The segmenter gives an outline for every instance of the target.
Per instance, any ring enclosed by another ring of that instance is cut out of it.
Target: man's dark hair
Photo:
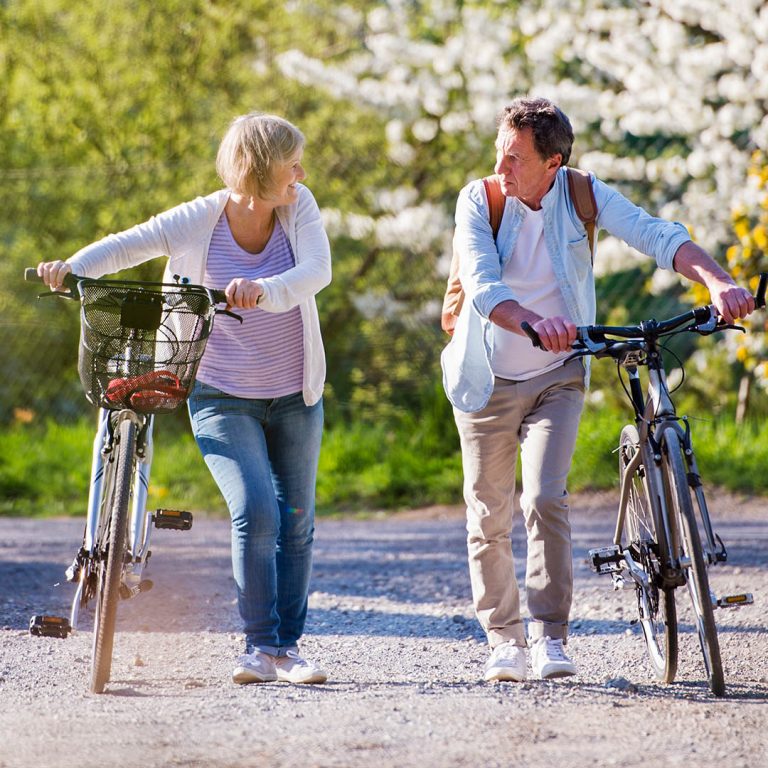
[[[534,147],[543,160],[559,153],[562,157],[561,165],[566,165],[570,157],[574,136],[570,121],[563,111],[550,101],[544,98],[521,97],[514,100],[502,110],[498,118],[498,131],[519,130],[530,128],[532,132]]]

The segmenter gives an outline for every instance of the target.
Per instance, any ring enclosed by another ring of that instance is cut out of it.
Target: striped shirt
[[[297,306],[284,313],[267,312],[259,308],[234,310],[243,317],[243,324],[225,316],[217,318],[198,371],[199,380],[228,394],[244,398],[274,398],[302,391],[304,366],[303,329],[300,308]],[[254,254],[243,249],[234,239],[226,216],[223,212],[212,234],[203,283],[209,287],[224,289],[234,278],[258,279],[280,274],[294,267],[295,259],[289,242],[277,218],[270,238],[262,253]]]

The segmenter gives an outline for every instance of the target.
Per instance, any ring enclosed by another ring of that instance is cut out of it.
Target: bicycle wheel
[[[676,676],[678,654],[677,621],[674,588],[660,588],[660,575],[667,564],[667,549],[663,531],[657,531],[649,492],[645,478],[645,469],[641,464],[632,474],[626,511],[625,526],[630,554],[646,575],[646,585],[635,583],[639,618],[650,660],[656,678],[670,684]],[[639,449],[639,436],[635,425],[628,425],[622,430],[619,451],[620,476],[624,477],[628,465]]]
[[[117,608],[125,550],[128,514],[134,463],[136,428],[131,419],[124,419],[120,424],[113,461],[117,464],[111,474],[112,480],[111,488],[105,490],[109,504],[109,517],[102,532],[103,539],[99,543],[100,558],[96,582],[96,602],[90,691],[101,694],[110,677]]]
[[[663,470],[671,508],[675,510],[675,516],[679,526],[679,553],[683,563],[687,565],[686,582],[691,599],[698,636],[703,655],[710,688],[715,696],[723,696],[725,687],[721,658],[707,571],[707,566],[699,533],[687,478],[686,466],[680,441],[676,436],[672,437],[667,430],[663,442]]]

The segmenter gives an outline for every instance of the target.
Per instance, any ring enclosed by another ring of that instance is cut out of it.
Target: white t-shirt
[[[525,205],[525,215],[512,256],[503,267],[502,280],[514,293],[521,305],[543,317],[568,316],[566,306],[555,277],[543,232],[543,210],[532,210]],[[532,378],[562,365],[569,352],[556,354],[533,347],[529,338],[507,330],[493,324],[493,348],[491,358],[491,367],[496,377],[512,380],[524,380]]]

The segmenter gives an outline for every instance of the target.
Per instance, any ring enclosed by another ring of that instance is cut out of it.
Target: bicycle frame
[[[142,415],[130,410],[112,411],[99,408],[98,425],[93,444],[92,459],[86,522],[83,545],[78,557],[82,564],[93,561],[97,554],[95,550],[100,528],[108,518],[110,500],[104,492],[111,485],[107,481],[111,466],[109,458],[113,449],[115,433],[120,422],[125,419],[130,419],[137,425],[138,437],[132,486],[132,499],[129,523],[127,553],[130,559],[123,568],[124,597],[133,597],[141,591],[143,569],[148,559],[151,534],[151,513],[146,510],[152,455],[153,416]],[[89,574],[83,570],[72,604],[70,623],[73,629],[77,629],[80,608],[86,605],[90,597],[85,591],[88,587],[87,581]]]
[[[718,697],[725,694],[725,682],[713,608],[753,603],[751,593],[715,597],[707,573],[708,566],[728,560],[722,539],[714,533],[692,444],[688,418],[678,416],[670,395],[662,360],[663,338],[690,330],[704,336],[723,330],[745,330],[724,320],[713,305],[695,308],[660,322],[652,318],[637,325],[617,326],[593,325],[577,328],[572,358],[585,356],[610,357],[628,371],[629,389],[625,387],[633,409],[635,423],[623,427],[619,443],[620,498],[612,546],[589,550],[591,566],[599,574],[611,573],[615,590],[625,586],[625,570],[634,582],[640,622],[656,679],[673,683],[678,663],[678,630],[675,590],[685,585],[691,600],[696,628],[711,691]],[[768,273],[761,273],[754,306],[764,308]],[[525,321],[520,326],[536,347],[544,348],[536,331]],[[648,368],[647,394],[643,392],[638,370],[641,365]]]
[[[677,536],[676,523],[667,508],[664,485],[660,473],[662,441],[666,432],[673,431],[682,445],[688,471],[689,483],[693,488],[706,541],[705,554],[710,564],[725,561],[726,555],[722,541],[716,540],[691,443],[690,428],[687,418],[678,416],[670,395],[661,352],[655,338],[647,341],[645,360],[648,370],[647,397],[643,393],[638,369],[642,355],[630,351],[619,363],[628,371],[630,394],[640,441],[638,450],[626,468],[622,477],[617,521],[614,536],[614,544],[621,547],[632,476],[641,464],[645,469],[645,480],[653,508],[652,512],[658,529],[664,531],[669,553],[669,562],[678,568],[687,564],[680,563],[676,553]],[[681,418],[685,424],[685,429],[680,424]]]
[[[176,284],[90,279],[69,273],[64,278],[65,292],[41,294],[79,300],[80,306],[80,341],[77,370],[87,399],[100,408],[92,450],[87,512],[82,544],[66,574],[67,581],[77,583],[69,620],[53,616],[33,616],[29,626],[31,634],[64,637],[79,624],[80,611],[95,602],[90,691],[101,694],[110,678],[118,602],[151,588],[152,582],[141,577],[149,559],[151,528],[190,530],[193,515],[182,510],[163,509],[147,512],[154,414],[173,412],[186,400],[217,314],[226,314],[242,322],[242,318],[228,310],[217,310],[214,305],[226,303],[226,294],[176,278]],[[25,270],[25,280],[41,280],[33,268]]]

